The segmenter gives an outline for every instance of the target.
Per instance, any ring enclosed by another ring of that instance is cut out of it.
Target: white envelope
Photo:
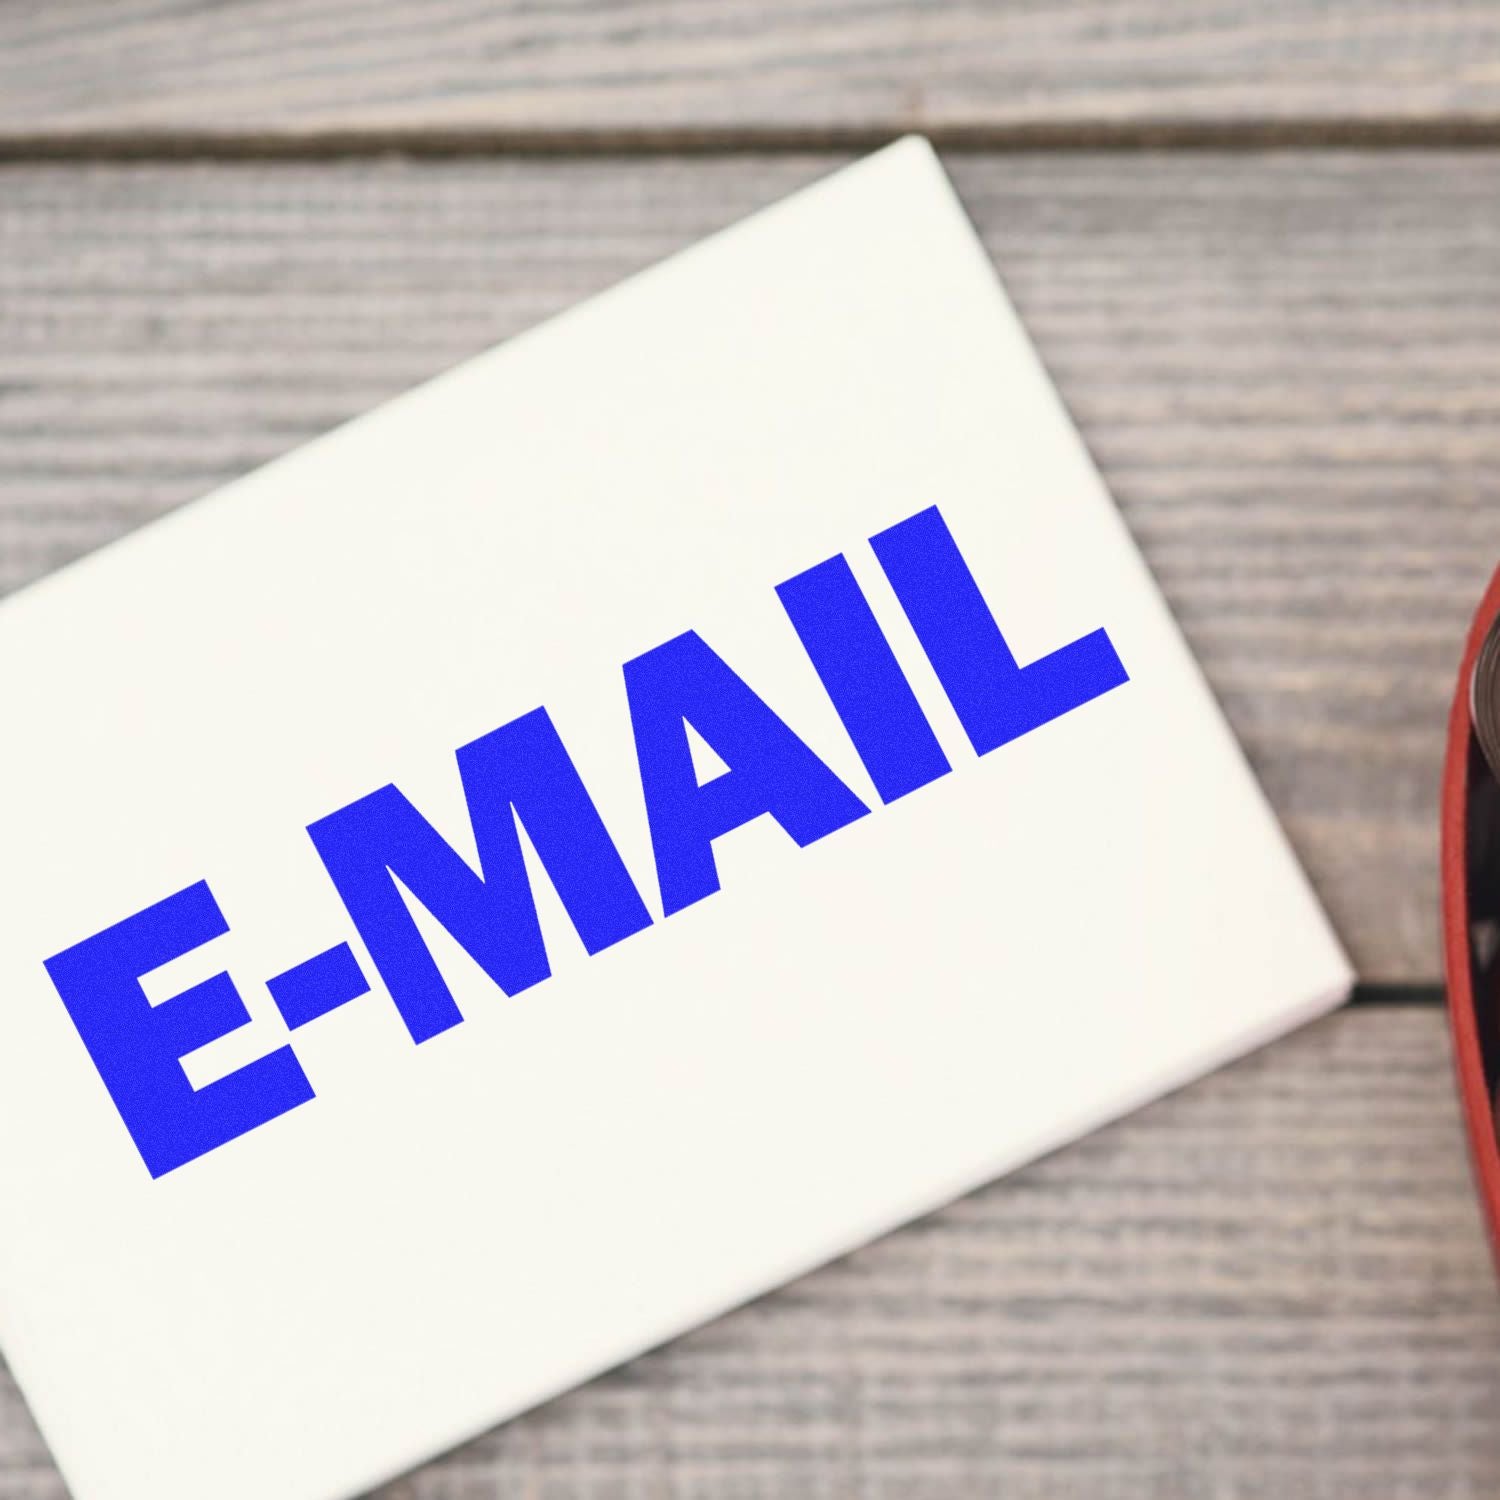
[[[325,1500],[362,1489],[994,1177],[1335,1005],[1351,980],[1344,957],[927,144],[908,139],[23,592],[0,607],[0,699],[8,708],[0,870],[0,1341],[78,1500]]]

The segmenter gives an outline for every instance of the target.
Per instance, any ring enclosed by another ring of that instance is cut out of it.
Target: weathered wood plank
[[[807,1496],[887,1500],[1077,1495],[1228,1500],[1308,1500],[1377,1495],[1387,1500],[1488,1499],[1500,1486],[1500,1306],[1469,1183],[1440,1010],[1405,1007],[1345,1011],[1073,1147],[517,1421],[382,1491],[379,1500],[613,1500]],[[65,1500],[65,1493],[12,1385],[0,1375],[0,1500]]]
[[[1445,706],[1465,618],[1500,550],[1500,154],[1221,156],[957,157],[958,183],[1047,360],[1365,978],[1435,978],[1435,799]],[[564,306],[828,169],[828,157],[707,160],[132,166],[0,169],[0,589],[10,589]]]
[[[1467,0],[1212,0],[1052,0],[1026,5],[977,5],[958,0],[724,0],[714,4],[645,0],[540,5],[443,0],[400,8],[368,0],[15,0],[0,9],[0,141],[186,133],[290,140],[367,135],[540,140],[623,136],[684,142],[707,137],[831,139],[917,129],[987,140],[1245,126],[1478,125],[1492,132],[1500,115],[1500,13]]]

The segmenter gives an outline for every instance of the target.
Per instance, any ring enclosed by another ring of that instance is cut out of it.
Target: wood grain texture
[[[1500,157],[1489,153],[959,157],[950,162],[964,198],[1268,791],[1366,979],[1436,978],[1436,797],[1445,710],[1465,622],[1500,548]],[[830,169],[831,157],[740,157],[716,160],[20,167],[0,169],[0,590],[13,587],[279,453]]]
[[[967,0],[615,0],[543,4],[437,0],[402,7],[366,0],[15,0],[0,9],[0,142],[147,135],[169,148],[185,135],[273,140],[365,136],[498,139],[830,139],[924,129],[952,138],[1006,139],[1261,126],[1404,129],[1500,124],[1500,12],[1480,0],[1051,0],[991,5]]]
[[[1470,1188],[1440,1010],[1404,1007],[1345,1011],[915,1225],[520,1419],[380,1492],[379,1500],[885,1500],[1107,1496],[1115,1500],[1490,1500],[1500,1487],[1500,1303]],[[0,1374],[0,1500],[65,1500],[65,1492],[11,1383]]]

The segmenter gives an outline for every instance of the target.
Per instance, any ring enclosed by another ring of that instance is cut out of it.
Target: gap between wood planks
[[[1355,1006],[1439,1006],[1446,1003],[1446,993],[1441,983],[1404,983],[1358,982],[1351,993],[1348,1004]]]
[[[1062,151],[1213,151],[1500,148],[1500,113],[1436,118],[1342,119],[1069,121],[970,126],[938,123],[877,121],[825,127],[634,127],[627,129],[406,128],[363,130],[60,129],[0,134],[0,161],[117,161],[159,159],[331,160],[399,154],[425,158],[733,155],[874,149],[906,133],[922,132],[939,148],[949,152]]]

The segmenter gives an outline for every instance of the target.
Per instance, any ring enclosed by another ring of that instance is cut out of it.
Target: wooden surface
[[[1140,1497],[1149,1500],[1492,1500],[1500,1465],[1500,1309],[1468,1182],[1442,1018],[1435,1006],[1346,1010],[936,1215],[586,1386],[382,1490],[377,1500],[938,1500]],[[65,1492],[14,1389],[0,1383],[0,1498],[64,1500]]]
[[[1447,700],[1467,618],[1500,551],[1500,154],[1470,152],[957,156],[949,163],[961,193],[1364,977],[1412,982],[1437,978],[1436,793]],[[10,588],[282,451],[831,169],[842,158],[756,155],[714,159],[8,166],[0,195],[0,584]]]
[[[1471,3],[1175,4],[1162,0],[901,3],[373,5],[366,0],[57,0],[0,7],[0,591],[12,589],[840,164],[826,150],[924,124],[943,138],[958,188],[1362,973],[1427,1003],[1356,1006],[930,1219],[533,1414],[382,1492],[380,1500],[948,1496],[1491,1497],[1500,1491],[1500,1304],[1470,1196],[1436,991],[1435,801],[1444,710],[1465,619],[1500,551],[1500,148],[1500,19],[1500,7]],[[0,1500],[42,1500],[64,1492],[13,1387],[0,1380]]]
[[[369,140],[508,142],[663,140],[672,143],[848,138],[923,128],[946,139],[995,140],[1167,137],[1201,134],[1494,135],[1500,119],[1500,10],[1472,0],[1053,0],[1000,4],[963,0],[574,0],[553,5],[446,0],[392,7],[378,0],[260,0],[228,6],[197,0],[14,0],[0,9],[0,140],[41,145],[85,137],[180,148],[186,138],[235,139],[252,145]]]

